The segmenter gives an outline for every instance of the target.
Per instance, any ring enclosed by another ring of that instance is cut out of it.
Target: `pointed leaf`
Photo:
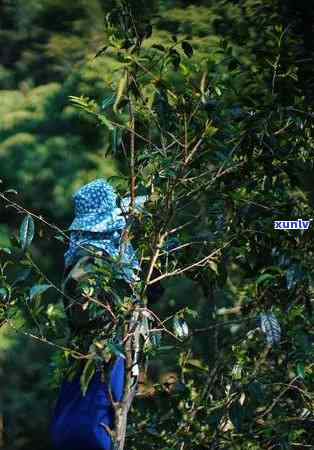
[[[34,236],[34,232],[35,228],[33,218],[29,215],[27,215],[24,219],[22,223],[20,228],[19,235],[20,244],[23,250],[26,250],[30,245],[32,241]]]
[[[40,285],[35,285],[31,288],[29,296],[30,300],[36,296],[37,296],[43,293],[51,287],[53,286],[49,284],[38,284]]]
[[[207,373],[208,373],[208,366],[202,361],[198,359],[189,359],[187,363],[187,365],[191,366]]]
[[[175,317],[173,321],[174,332],[177,337],[181,339],[188,337],[189,333],[188,325],[187,324],[183,319],[179,319]]]
[[[115,112],[117,112],[120,107],[121,102],[127,90],[128,86],[128,74],[126,70],[119,82],[117,89],[115,102],[113,106],[114,113]]]
[[[0,252],[5,252],[3,253],[11,254],[12,253],[10,248],[4,247],[6,248],[0,248]]]
[[[303,380],[305,377],[305,370],[304,363],[302,362],[298,362],[300,363],[297,363],[296,371],[298,376],[302,378]]]
[[[150,341],[152,346],[157,347],[160,345],[162,336],[160,332],[152,332],[150,336]]]
[[[261,329],[266,336],[267,343],[270,345],[273,345],[279,342],[281,338],[281,328],[279,323],[278,320],[274,314],[270,313],[266,314],[260,314],[260,323]]]
[[[111,96],[106,98],[106,96],[102,101],[101,106],[102,110],[104,110],[110,106],[114,104],[115,99],[115,95],[111,95]]]
[[[85,365],[84,369],[80,378],[80,383],[83,397],[86,393],[90,382],[95,372],[95,365],[93,360],[89,359]]]

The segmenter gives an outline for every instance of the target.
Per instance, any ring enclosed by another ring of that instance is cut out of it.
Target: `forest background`
[[[153,1],[148,9],[154,11],[152,41],[166,46],[170,34],[191,43],[194,52],[191,56],[188,46],[175,80],[184,87],[183,78],[208,69],[211,82],[209,99],[203,100],[217,130],[213,143],[216,154],[214,162],[225,161],[227,138],[238,137],[242,153],[249,161],[242,172],[222,178],[223,205],[212,194],[203,198],[201,206],[211,218],[209,233],[229,231],[233,227],[244,234],[254,225],[258,235],[267,227],[267,237],[257,238],[252,235],[249,251],[241,240],[234,245],[235,258],[225,255],[210,267],[210,296],[206,297],[199,284],[184,276],[164,282],[165,294],[155,309],[163,318],[184,307],[194,305],[199,317],[190,321],[199,329],[208,325],[209,320],[236,318],[255,288],[255,302],[260,306],[274,305],[285,330],[282,346],[266,364],[274,374],[279,363],[277,382],[283,366],[289,367],[286,384],[297,377],[300,384],[287,391],[287,403],[275,407],[286,408],[291,407],[302,420],[283,424],[275,432],[270,425],[256,447],[250,437],[248,418],[238,402],[229,414],[233,426],[239,434],[233,444],[218,448],[312,448],[313,436],[307,431],[313,428],[313,276],[313,228],[305,233],[291,233],[277,246],[279,232],[272,229],[272,219],[312,218],[314,205],[313,112],[314,7],[307,0],[180,1]],[[110,132],[80,113],[69,100],[69,96],[88,96],[100,104],[114,92],[119,76],[117,60],[110,52],[95,59],[96,54],[104,45],[104,18],[112,2],[99,0],[0,0],[0,168],[1,190],[14,189],[7,194],[26,208],[65,229],[72,220],[72,193],[83,184],[97,177],[113,177],[125,173],[123,154],[107,155],[116,144]],[[53,383],[54,349],[4,327],[0,337],[0,408],[6,415],[6,428],[11,440],[8,448],[16,450],[49,449],[48,426],[57,392]],[[159,383],[162,400],[153,400],[162,417],[172,403],[172,384],[180,390],[176,360],[167,352],[152,364],[147,395],[154,399],[152,383]],[[31,245],[34,258],[51,280],[59,285],[62,273],[64,245],[44,229],[37,231],[45,237]],[[188,371],[201,372],[218,354],[217,333],[199,334],[193,345],[193,356]],[[18,232],[22,217],[3,202],[1,206],[0,248],[10,248],[10,235]],[[236,384],[242,377],[233,368],[236,360],[245,366],[252,350],[237,349],[235,358],[230,360],[230,379]],[[210,417],[199,419],[199,427],[186,429],[186,440],[200,432],[206,420],[214,428],[222,417],[213,413]],[[162,447],[148,447],[159,434],[158,423],[147,430],[147,448],[172,448],[166,437]],[[259,387],[250,381],[255,403],[261,405]],[[231,341],[242,325],[230,325],[227,333]],[[267,121],[277,116],[278,129]],[[252,133],[243,133],[242,121]],[[194,446],[201,449],[201,438]]]

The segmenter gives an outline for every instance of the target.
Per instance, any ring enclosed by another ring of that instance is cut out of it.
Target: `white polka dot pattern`
[[[112,187],[105,179],[97,179],[81,187],[73,196],[75,204],[75,217],[69,229],[71,231],[69,247],[65,255],[65,265],[68,266],[76,262],[77,256],[77,250],[82,246],[90,245],[98,249],[103,250],[113,257],[120,257],[121,271],[121,277],[130,282],[139,280],[138,276],[134,274],[134,269],[139,269],[139,264],[132,246],[129,242],[125,243],[121,246],[121,234],[126,225],[126,221],[121,210],[117,206],[117,196]]]

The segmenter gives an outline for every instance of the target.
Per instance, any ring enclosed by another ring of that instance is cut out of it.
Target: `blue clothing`
[[[140,270],[140,268],[138,260],[131,244],[127,241],[121,243],[121,234],[123,230],[117,230],[112,233],[98,232],[76,231],[71,233],[69,245],[68,249],[64,256],[65,258],[65,267],[69,267],[77,262],[78,249],[87,245],[91,246],[96,250],[104,250],[109,255],[114,258],[117,258],[117,262],[116,266],[120,273],[119,277],[131,283],[140,279],[133,271]]]
[[[125,217],[130,205],[130,197],[122,199],[119,208],[117,204],[117,197],[111,185],[104,179],[97,179],[81,187],[74,195],[75,209],[75,217],[69,228],[71,232],[69,246],[64,256],[66,270],[74,265],[82,255],[81,246],[103,251],[113,259],[120,277],[130,283],[140,280],[134,271],[141,269],[131,243],[126,240],[122,240],[122,234],[127,225]],[[111,404],[107,384],[101,381],[101,371],[96,371],[89,384],[85,396],[82,394],[79,375],[72,381],[64,380],[61,387],[51,427],[51,432],[53,444],[56,450],[111,450],[111,438],[103,424],[112,429],[114,425],[114,411]],[[123,357],[117,357],[111,370],[109,382],[115,401],[121,401],[124,387],[125,362]],[[135,207],[139,209],[146,197],[136,197]]]
[[[110,450],[112,447],[111,439],[103,424],[107,425],[111,429],[113,429],[114,423],[114,414],[109,395],[107,385],[101,381],[101,374],[98,369],[89,384],[86,394],[83,396],[81,389],[79,376],[72,381],[64,380],[61,387],[51,426],[51,434],[53,444],[56,450]],[[125,365],[124,358],[118,357],[115,362],[110,375],[110,383],[114,401],[122,401],[123,393]]]
[[[129,210],[131,201],[130,197],[126,197],[121,200],[120,208],[116,206],[118,198],[111,185],[104,179],[97,179],[83,186],[75,193],[73,197],[75,205],[75,217],[69,228],[71,230],[69,246],[65,255],[65,266],[67,267],[76,263],[76,254],[79,247],[89,244],[97,249],[103,250],[110,256],[118,259],[118,264],[121,269],[120,273],[122,278],[129,282],[139,281],[139,277],[133,272],[141,269],[134,250],[130,242],[126,241],[122,242],[122,234],[127,225],[125,216]],[[147,198],[146,196],[138,196],[135,200],[135,207],[138,211],[142,211],[141,206]]]

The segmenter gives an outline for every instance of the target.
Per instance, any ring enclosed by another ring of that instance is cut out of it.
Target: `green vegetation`
[[[312,448],[314,416],[313,383],[313,225],[307,231],[274,229],[273,220],[307,220],[313,217],[313,45],[311,34],[314,12],[310,2],[269,0],[215,1],[188,1],[127,2],[39,0],[0,2],[0,176],[3,190],[17,189],[18,195],[8,191],[5,197],[64,229],[71,221],[71,193],[83,183],[100,176],[110,177],[121,194],[127,190],[148,193],[150,218],[137,217],[132,231],[135,245],[147,261],[144,276],[152,260],[164,275],[165,296],[153,309],[177,337],[164,333],[159,345],[150,349],[151,364],[130,415],[126,447],[131,450],[161,449],[165,450],[216,449],[242,450]],[[0,396],[0,407],[9,419],[7,448],[19,450],[48,449],[47,432],[57,379],[64,362],[64,352],[20,334],[22,329],[60,346],[69,345],[67,327],[57,290],[33,287],[52,282],[60,285],[64,244],[54,238],[55,232],[37,219],[33,236],[31,219],[25,219],[20,238],[8,240],[13,232],[18,236],[21,217],[7,200],[2,203],[0,237],[1,248],[1,301],[0,378],[4,393]],[[173,239],[172,247],[183,246],[177,251],[164,249],[164,235]],[[117,5],[129,5],[128,15],[122,16]],[[134,23],[126,21],[131,10]],[[260,329],[269,326],[273,334]],[[261,313],[267,323],[261,326]]]

